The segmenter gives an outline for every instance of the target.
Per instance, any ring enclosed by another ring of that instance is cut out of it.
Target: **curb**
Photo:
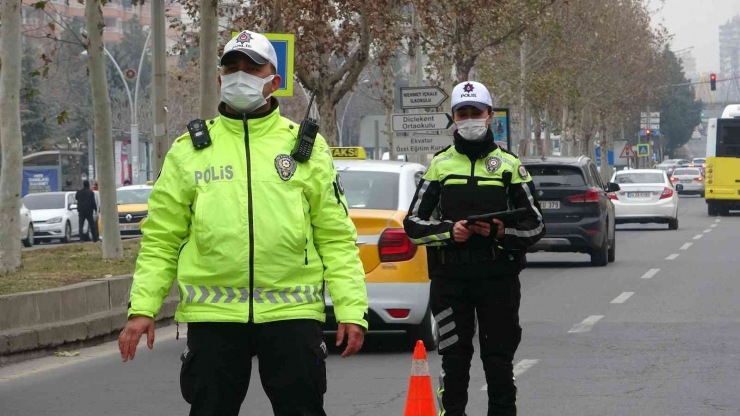
[[[127,319],[127,305],[133,276],[129,275],[100,279],[96,279],[73,285],[43,291],[19,293],[0,296],[0,366],[52,354],[56,351],[64,348],[96,345],[117,338],[118,332],[125,326]],[[157,327],[171,324],[179,301],[176,283],[174,283],[155,320]]]

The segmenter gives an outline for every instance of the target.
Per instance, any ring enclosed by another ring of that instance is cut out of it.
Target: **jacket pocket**
[[[216,257],[212,260],[216,260],[220,257],[233,258],[233,250],[238,249],[246,252],[248,243],[247,228],[245,224],[246,208],[240,199],[239,194],[232,189],[222,186],[212,186],[204,192],[199,193],[196,200],[195,213],[193,224],[193,239],[199,253],[203,256]]]

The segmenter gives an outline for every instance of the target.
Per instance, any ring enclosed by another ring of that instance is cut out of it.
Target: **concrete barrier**
[[[16,355],[45,350],[51,353],[53,349],[64,345],[109,338],[123,328],[127,320],[127,307],[132,280],[132,275],[93,280],[68,286],[43,291],[29,292],[0,296],[0,365],[16,361],[9,358]],[[171,320],[174,316],[179,298],[176,281],[172,287],[156,319],[158,321]]]

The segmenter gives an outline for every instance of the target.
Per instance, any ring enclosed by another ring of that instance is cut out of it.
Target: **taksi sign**
[[[431,135],[433,136],[420,136],[398,137],[394,139],[393,144],[395,154],[403,155],[416,154],[431,154],[436,153],[451,145],[453,141],[452,136],[445,136],[441,135],[437,136]]]
[[[366,153],[364,148],[360,147],[330,147],[332,158],[337,159],[363,159],[363,160],[367,158]]]
[[[418,108],[434,108],[438,107],[445,102],[448,96],[441,88],[434,86],[430,86],[428,87],[405,87],[400,89],[401,99],[401,108],[405,109]]]
[[[452,125],[452,119],[449,114],[440,112],[438,113],[406,114],[394,114],[392,117],[392,129],[396,132],[408,132],[434,130],[444,130],[448,128]]]

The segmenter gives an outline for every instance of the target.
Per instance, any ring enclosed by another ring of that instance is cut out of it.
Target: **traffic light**
[[[646,129],[645,132],[647,137],[650,137],[651,135],[651,131],[650,129]]]
[[[716,91],[716,74],[712,73],[711,75],[710,73],[710,83],[711,89],[712,91]]]

